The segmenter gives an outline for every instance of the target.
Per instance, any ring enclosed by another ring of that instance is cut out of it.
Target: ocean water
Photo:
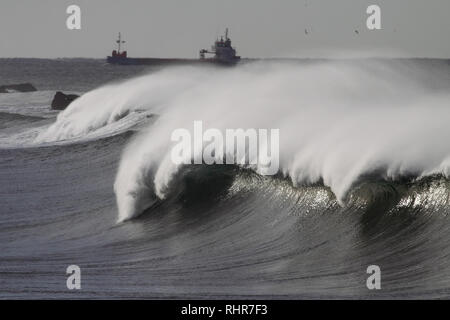
[[[450,62],[442,60],[268,61],[256,61],[229,68],[206,66],[111,66],[100,60],[72,59],[50,60],[26,59],[0,59],[0,84],[31,82],[38,92],[0,94],[0,298],[291,298],[295,299],[336,298],[358,299],[445,298],[450,297],[450,123]],[[272,177],[258,175],[257,168],[228,165],[174,165],[170,160],[170,133],[177,128],[192,128],[194,120],[202,120],[208,128],[275,128],[280,130],[280,173]],[[49,109],[55,90],[83,95],[60,113]],[[81,268],[81,290],[66,289],[66,267],[75,264]],[[367,290],[367,266],[378,265],[381,270],[381,290]]]

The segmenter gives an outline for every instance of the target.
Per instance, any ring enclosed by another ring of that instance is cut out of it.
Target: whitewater
[[[448,144],[450,110],[448,106],[450,96],[447,92],[428,87],[428,79],[421,68],[406,62],[395,65],[380,61],[351,63],[335,61],[309,64],[287,63],[254,63],[216,73],[211,68],[191,67],[170,68],[124,82],[113,84],[88,92],[58,116],[57,121],[37,137],[37,141],[62,140],[84,135],[101,129],[135,111],[142,110],[159,118],[144,130],[128,145],[123,153],[114,186],[119,210],[119,222],[137,216],[159,199],[164,199],[171,188],[171,182],[181,167],[172,163],[170,152],[173,144],[170,140],[171,133],[178,128],[192,129],[194,121],[201,120],[209,128],[225,129],[271,128],[280,129],[280,174],[290,179],[294,186],[322,183],[331,189],[341,205],[345,205],[347,194],[364,176],[376,174],[379,179],[395,181],[407,177],[421,178],[432,175],[449,176],[450,152]],[[437,74],[433,81],[439,83],[446,74]]]

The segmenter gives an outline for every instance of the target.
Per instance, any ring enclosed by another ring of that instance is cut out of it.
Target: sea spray
[[[183,70],[190,77],[180,77],[178,73],[170,69],[161,71],[156,74],[142,76],[123,82],[110,84],[86,93],[69,105],[67,109],[59,114],[56,122],[36,138],[36,142],[48,142],[81,137],[117,121],[134,111],[147,111],[155,114],[162,113],[162,109],[175,97],[174,92],[182,92],[191,88],[204,79],[206,75],[198,69],[188,67]]]
[[[280,128],[280,173],[291,179],[294,185],[322,182],[332,190],[340,202],[344,203],[348,192],[362,176],[375,173],[382,179],[395,179],[405,176],[420,176],[439,173],[448,176],[450,126],[448,126],[450,96],[438,86],[432,87],[422,69],[413,63],[373,61],[345,62],[328,61],[305,63],[280,63],[266,62],[252,63],[229,69],[221,69],[202,67],[183,67],[171,68],[119,84],[110,85],[85,94],[58,117],[57,121],[41,138],[61,139],[94,131],[115,120],[117,115],[136,108],[145,109],[160,116],[149,128],[138,135],[123,152],[114,187],[119,211],[119,221],[129,219],[139,214],[158,199],[164,199],[171,188],[171,182],[181,167],[171,161],[171,135],[174,129],[190,127],[195,120],[202,120],[206,127],[222,130],[242,128]],[[435,83],[445,80],[443,74],[433,74]]]

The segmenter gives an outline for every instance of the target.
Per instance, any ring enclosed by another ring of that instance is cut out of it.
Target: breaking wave
[[[302,215],[314,212],[318,214],[328,211],[360,211],[369,216],[371,211],[388,215],[405,210],[409,212],[423,212],[429,214],[441,212],[446,215],[450,206],[450,180],[440,175],[434,175],[418,180],[402,179],[398,181],[392,181],[382,180],[376,177],[361,179],[357,185],[348,192],[346,204],[340,203],[330,188],[320,183],[312,185],[294,186],[289,178],[261,176],[251,170],[242,169],[236,166],[224,166],[192,165],[184,166],[171,180],[168,187],[170,191],[163,200],[175,206],[179,204],[185,206],[204,206],[205,204],[226,202],[228,198],[240,197],[247,206],[251,198],[248,194],[256,194],[258,199],[264,199],[265,204],[271,204],[276,208],[281,208],[289,206],[289,212],[296,212]],[[152,205],[148,206],[150,211],[163,201],[152,192],[147,192],[147,195],[152,195]]]
[[[414,193],[427,200],[435,191],[447,194],[443,201],[448,201],[448,177],[450,173],[449,127],[450,109],[450,96],[441,85],[448,76],[437,67],[430,70],[410,62],[366,61],[355,62],[335,62],[294,63],[261,62],[245,64],[231,69],[192,66],[171,68],[124,82],[109,85],[87,93],[73,103],[57,117],[57,121],[38,137],[37,141],[57,141],[90,134],[116,122],[133,112],[158,115],[157,119],[140,131],[124,150],[114,185],[120,222],[135,217],[153,205],[176,194],[174,183],[190,169],[173,164],[170,157],[172,130],[179,128],[192,129],[194,120],[203,120],[204,129],[264,128],[280,130],[280,176],[268,179],[287,181],[292,188],[299,190],[319,185],[333,196],[337,205],[346,206],[357,198],[391,196],[407,186],[409,191],[396,198],[395,205],[418,203]],[[436,189],[423,187],[430,176]],[[420,185],[424,188],[419,193],[415,188]],[[195,174],[207,175],[207,171]]]

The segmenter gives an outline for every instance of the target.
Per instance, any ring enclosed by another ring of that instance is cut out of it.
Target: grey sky
[[[0,0],[0,34],[1,38],[0,57],[104,57],[112,51],[118,31],[122,32],[127,41],[126,48],[132,57],[197,57],[199,48],[209,48],[216,36],[221,34],[226,25],[230,28],[231,37],[240,55],[244,57],[329,57],[340,55],[450,57],[450,0],[444,0],[229,0],[14,0]],[[64,23],[68,16],[65,11],[69,4],[78,4],[82,10],[82,31],[69,31]],[[366,7],[371,4],[378,4],[382,10],[382,31],[369,31],[366,27]]]

